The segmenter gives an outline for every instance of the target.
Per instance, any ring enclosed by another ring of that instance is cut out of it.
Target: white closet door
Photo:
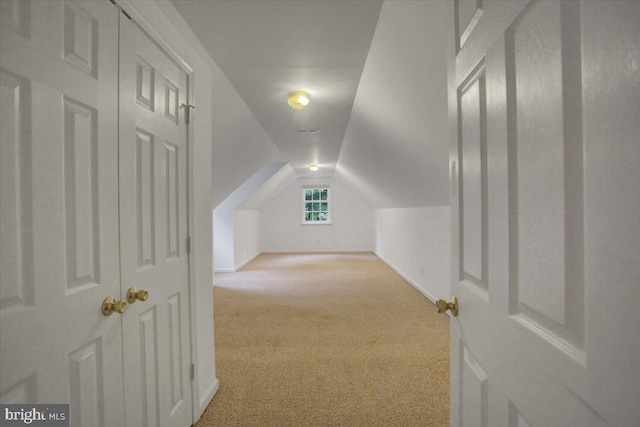
[[[187,132],[182,104],[186,104],[187,76],[156,44],[131,21],[122,15],[120,47],[120,203],[122,270],[123,293],[129,286],[149,292],[148,300],[130,304],[124,320],[123,339],[125,350],[125,386],[127,425],[131,427],[162,426],[189,426],[192,420],[191,399],[187,234]]]
[[[121,315],[106,317],[101,314],[101,303],[108,296],[118,298],[120,294],[118,207],[118,143],[117,90],[118,10],[108,1],[51,0],[47,1],[1,0],[0,5],[0,151],[0,242],[0,400],[4,403],[70,403],[71,425],[77,427],[123,425]]]
[[[451,145],[453,251],[452,293],[459,297],[459,315],[451,318],[451,426],[632,426],[640,422],[640,290],[640,167],[640,95],[638,83],[638,63],[640,40],[640,3],[636,1],[559,1],[455,0],[457,52],[451,91],[452,128],[457,134]]]

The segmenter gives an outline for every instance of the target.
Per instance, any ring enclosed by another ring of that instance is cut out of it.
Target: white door
[[[71,425],[77,427],[122,425],[123,418],[121,317],[118,313],[106,318],[101,312],[101,303],[107,297],[120,297],[118,210],[118,180],[117,89],[118,10],[108,1],[3,1],[0,5],[0,151],[0,242],[0,402],[5,403],[70,403]]]
[[[452,293],[459,298],[459,315],[451,318],[451,426],[640,426],[640,157],[640,85],[638,63],[640,56],[640,1],[455,1],[457,51],[451,96],[452,126],[456,135],[451,144],[453,257]]]
[[[148,292],[148,299],[130,304],[123,319],[125,393],[127,425],[133,427],[160,426],[189,426],[192,420],[191,397],[187,233],[187,129],[182,105],[187,103],[187,75],[138,27],[122,14],[120,28],[120,210],[123,291],[131,287]]]

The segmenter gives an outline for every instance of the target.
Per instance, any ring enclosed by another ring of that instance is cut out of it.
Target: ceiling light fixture
[[[315,172],[319,170],[319,167],[317,165],[313,164],[314,165],[310,165],[309,168],[310,171]]]
[[[308,93],[303,91],[295,91],[289,93],[287,102],[290,107],[294,109],[299,110],[304,108],[308,105],[310,101],[310,97]]]

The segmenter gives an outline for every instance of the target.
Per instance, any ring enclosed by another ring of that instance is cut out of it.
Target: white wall
[[[280,162],[268,162],[228,196],[213,210],[213,216],[214,272],[233,272],[237,263],[235,259],[234,238],[234,210],[244,203],[249,199],[255,198],[255,194],[260,193],[273,181],[277,181],[284,175],[294,174],[292,168],[287,164]],[[248,210],[256,210],[249,207],[241,209]]]
[[[212,292],[212,226],[211,203],[212,198],[211,175],[211,150],[212,142],[211,117],[212,107],[210,95],[212,88],[212,80],[219,70],[193,33],[169,1],[154,2],[142,0],[118,0],[119,4],[156,40],[160,42],[171,54],[176,54],[185,61],[192,70],[192,101],[197,107],[190,131],[191,156],[190,221],[190,232],[192,236],[192,254],[190,258],[191,302],[192,309],[191,318],[192,334],[195,338],[191,350],[196,372],[193,401],[195,421],[199,418],[219,388],[215,367]]]
[[[358,88],[336,169],[336,177],[360,193],[367,194],[369,203],[376,208],[439,206],[448,205],[448,121],[446,48],[451,45],[446,42],[453,39],[454,32],[450,25],[452,21],[453,1],[430,0],[426,1],[384,1],[378,22]]]
[[[442,298],[448,298],[450,290],[450,221],[449,217],[450,211],[448,206],[435,207],[380,209],[374,211],[375,223],[376,245],[375,251],[378,256],[432,301]]]
[[[260,252],[260,232],[261,220],[260,211],[254,210],[238,210],[234,212],[234,271],[236,271],[255,258]]]
[[[234,272],[234,217],[232,209],[225,209],[222,204],[213,210],[213,248],[214,272]]]
[[[357,195],[333,178],[315,178],[313,179],[298,179],[277,195],[265,203],[261,210],[261,247],[263,252],[300,252],[359,251],[372,251],[374,247],[373,211],[371,207]],[[313,183],[323,184],[329,184],[331,189],[332,214],[333,224],[319,225],[301,225],[301,186]]]
[[[367,199],[375,209],[375,250],[378,256],[430,299],[444,298],[449,295],[450,259],[449,245],[448,170],[449,133],[447,87],[447,49],[452,45],[454,33],[451,27],[454,3],[448,0],[412,1],[384,1],[355,100],[336,171],[336,178],[361,194],[367,194]]]

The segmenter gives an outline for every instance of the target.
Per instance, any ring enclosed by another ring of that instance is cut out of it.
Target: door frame
[[[194,104],[194,97],[193,83],[195,75],[195,71],[189,64],[171,45],[167,40],[158,33],[155,29],[134,7],[132,0],[109,0],[150,38],[167,57],[173,61],[187,76],[187,89],[186,94],[188,104]],[[200,406],[198,388],[198,378],[195,371],[197,365],[197,338],[195,300],[195,259],[189,247],[187,251],[188,261],[188,285],[189,327],[190,361],[192,374],[190,391],[191,395],[191,411],[192,425],[196,422],[200,414]],[[187,151],[187,231],[189,242],[194,234],[193,202],[194,198],[193,177],[193,155],[194,137],[191,122],[186,124],[187,135],[186,139]]]

